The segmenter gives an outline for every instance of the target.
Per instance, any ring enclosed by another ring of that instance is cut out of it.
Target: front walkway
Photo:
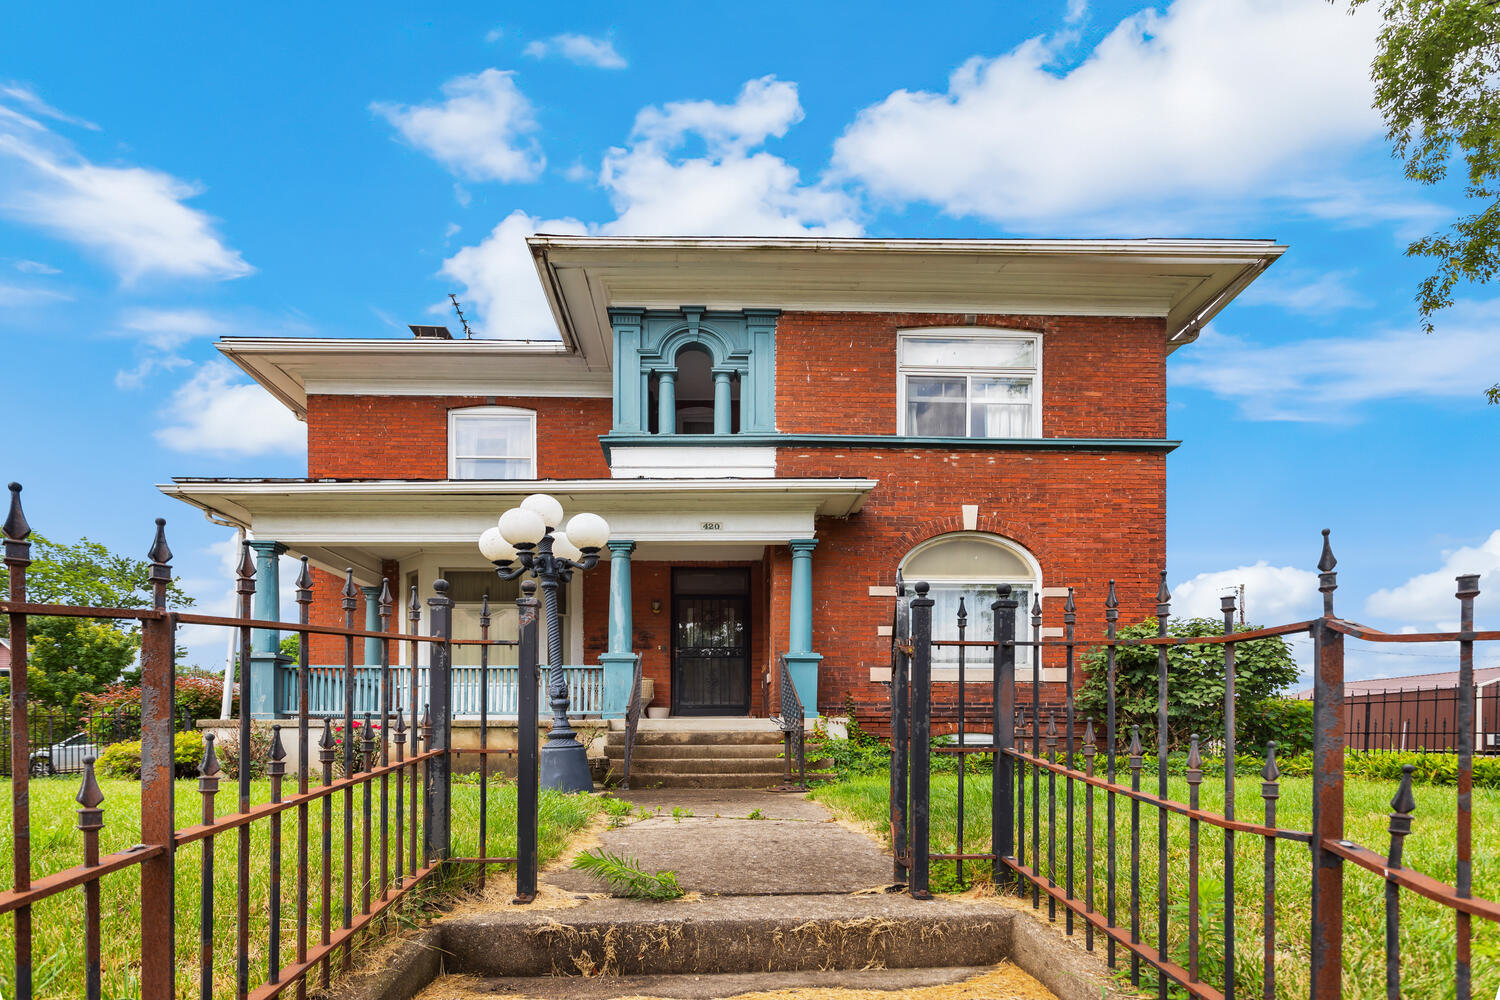
[[[580,843],[631,856],[647,871],[674,870],[686,895],[669,903],[610,897],[592,877],[560,865],[542,873],[537,902],[516,906],[499,878],[485,897],[436,922],[363,978],[371,987],[348,994],[377,1000],[464,1000],[499,996],[575,1000],[618,998],[758,998],[773,990],[777,1000],[978,1000],[1094,1000],[1112,993],[1091,958],[1021,908],[975,894],[921,902],[891,888],[892,859],[871,836],[838,822],[824,806],[795,793],[654,789],[619,794],[635,807],[626,823]]]

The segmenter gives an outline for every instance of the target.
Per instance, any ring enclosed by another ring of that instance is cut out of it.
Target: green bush
[[[95,765],[96,773],[103,777],[123,778],[139,780],[141,775],[141,740],[117,742],[103,750]],[[204,752],[204,739],[200,733],[194,731],[175,733],[173,754],[175,777],[194,777]]]
[[[841,739],[830,735],[822,718],[818,719],[814,730],[805,737],[805,756],[809,763],[827,761],[837,780],[844,781],[854,776],[872,774],[886,769],[890,766],[891,750],[886,743],[860,727],[851,704],[848,708],[847,738]]]
[[[1167,647],[1168,675],[1168,744],[1173,749],[1185,749],[1191,733],[1200,733],[1205,740],[1223,731],[1224,674],[1223,647],[1217,644],[1194,644]],[[1236,674],[1237,720],[1242,733],[1266,700],[1298,679],[1298,669],[1286,643],[1277,636],[1236,644]],[[1128,734],[1131,724],[1140,725],[1142,743],[1154,747],[1157,710],[1158,647],[1152,646],[1117,647],[1115,697],[1118,732]],[[1088,676],[1077,698],[1078,717],[1102,720],[1106,712],[1106,652],[1103,646],[1094,646],[1082,656]],[[1223,634],[1223,622],[1210,619],[1172,619],[1168,624],[1167,634],[1177,637],[1209,637]],[[1118,630],[1120,640],[1140,640],[1157,636],[1157,619],[1152,618]]]
[[[1345,776],[1351,778],[1399,782],[1403,765],[1413,765],[1413,782],[1442,786],[1456,785],[1458,774],[1457,754],[1425,753],[1414,751],[1366,751],[1349,749],[1344,752]],[[1480,788],[1500,788],[1500,758],[1476,755],[1473,759],[1473,785]],[[1303,753],[1279,762],[1283,776],[1311,776],[1313,769],[1313,754]]]
[[[1237,712],[1237,738],[1241,747],[1253,753],[1263,753],[1268,742],[1276,741],[1279,755],[1291,756],[1312,749],[1314,729],[1312,701],[1307,699],[1281,698],[1268,698]]]

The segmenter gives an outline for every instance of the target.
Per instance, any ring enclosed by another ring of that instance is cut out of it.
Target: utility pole
[[[1246,624],[1245,601],[1245,592],[1246,590],[1244,582],[1238,585],[1238,597],[1239,623],[1242,627]]]

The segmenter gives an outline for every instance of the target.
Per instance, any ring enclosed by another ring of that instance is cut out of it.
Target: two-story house
[[[450,339],[442,328],[417,328],[414,339],[224,338],[218,348],[308,424],[308,475],[295,480],[176,480],[161,489],[251,533],[261,564],[259,606],[274,612],[276,553],[307,555],[324,598],[336,593],[349,566],[362,590],[360,615],[371,625],[382,578],[405,600],[414,585],[424,599],[437,576],[451,581],[459,635],[475,636],[481,595],[497,607],[496,635],[513,634],[515,584],[501,584],[475,548],[477,535],[528,494],[541,491],[607,518],[614,534],[600,568],[574,578],[561,605],[575,711],[620,716],[636,656],[653,682],[656,703],[677,715],[767,715],[762,679],[785,653],[808,713],[856,714],[879,730],[887,710],[893,587],[897,572],[932,583],[937,633],[950,635],[960,597],[979,638],[990,635],[990,600],[1001,581],[1042,600],[1047,629],[1057,627],[1066,586],[1080,591],[1080,625],[1097,630],[1107,581],[1118,580],[1123,622],[1147,616],[1165,546],[1167,436],[1165,362],[1285,249],[1259,240],[976,240],[599,238],[540,236],[529,242],[560,336],[555,340]],[[286,712],[292,691],[269,639],[257,641],[255,712]],[[342,647],[315,641],[313,663],[340,664]],[[1041,680],[1060,681],[1060,667],[1044,661]],[[319,613],[332,622],[337,602],[322,600]]]

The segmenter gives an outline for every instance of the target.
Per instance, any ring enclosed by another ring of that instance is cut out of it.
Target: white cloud
[[[269,453],[297,453],[305,450],[305,426],[258,384],[236,381],[236,370],[226,361],[216,360],[202,365],[192,377],[175,391],[164,413],[167,423],[156,432],[157,439],[165,446],[177,451],[224,455],[253,455]]]
[[[0,307],[18,308],[71,300],[71,295],[51,289],[36,287],[0,284]]]
[[[1290,312],[1306,314],[1324,314],[1352,308],[1363,308],[1372,305],[1371,301],[1350,283],[1357,273],[1353,269],[1332,271],[1319,274],[1290,271],[1280,272],[1274,269],[1268,275],[1260,278],[1238,297],[1237,301],[1248,304],[1277,306]]]
[[[464,284],[462,300],[472,306],[473,324],[482,336],[513,339],[556,339],[556,327],[541,291],[526,238],[536,232],[575,235],[587,234],[589,228],[576,219],[540,220],[517,209],[498,224],[480,244],[463,248],[444,262],[440,273]],[[447,310],[451,305],[445,301],[440,308]]]
[[[188,359],[174,354],[149,354],[141,358],[134,368],[120,370],[116,372],[114,381],[117,388],[124,390],[132,390],[141,388],[149,377],[158,372],[171,371],[192,364]]]
[[[1357,418],[1362,405],[1383,399],[1422,400],[1469,399],[1478,403],[1500,365],[1500,340],[1493,332],[1500,315],[1500,301],[1485,303],[1460,302],[1451,308],[1439,331],[1430,336],[1412,329],[1375,329],[1355,336],[1312,338],[1275,344],[1258,344],[1211,327],[1196,343],[1175,354],[1169,369],[1170,384],[1202,389],[1237,403],[1244,418],[1259,420],[1348,422]]]
[[[856,235],[861,232],[856,202],[842,190],[822,184],[803,184],[797,170],[781,157],[754,149],[773,137],[780,137],[803,116],[795,84],[767,76],[747,82],[730,105],[704,101],[672,102],[660,108],[648,106],[638,114],[629,146],[608,151],[598,177],[618,215],[599,229],[606,234],[701,235]],[[702,156],[682,157],[677,152],[691,137],[703,141],[705,148]]]
[[[562,33],[545,40],[531,41],[523,51],[525,55],[540,59],[555,54],[577,64],[606,69],[625,69],[628,63],[616,50],[611,39],[593,37],[571,33]]]
[[[220,335],[229,331],[229,326],[205,310],[189,308],[136,308],[125,312],[120,319],[120,329],[123,334],[140,338],[143,343],[158,350],[172,350],[197,337]]]
[[[47,103],[31,88],[18,83],[0,84],[0,97],[6,98],[24,107],[39,116],[74,125],[93,131],[99,131],[100,127],[94,123],[65,113]]]
[[[1088,12],[1088,0],[1067,0],[1064,17],[1064,22],[1071,25],[1081,23],[1086,19]]]
[[[1219,571],[1202,573],[1172,588],[1173,617],[1222,618],[1221,597],[1236,596],[1239,585],[1245,586],[1245,616],[1247,621],[1265,627],[1318,616],[1321,607],[1317,573],[1291,566],[1275,567],[1262,560],[1252,565]]]
[[[499,41],[504,37],[504,33],[503,29],[497,27],[490,30],[484,36],[485,41],[492,44]]]
[[[454,172],[473,180],[530,181],[539,177],[546,163],[537,140],[529,134],[538,130],[531,103],[515,83],[513,73],[490,68],[476,74],[456,77],[442,84],[443,102],[414,105],[374,102],[369,107],[390,122],[411,145],[433,157]]]
[[[1421,625],[1420,631],[1436,630],[1445,631],[1458,629],[1459,603],[1455,596],[1457,575],[1480,574],[1480,601],[1495,597],[1500,588],[1500,530],[1496,530],[1479,546],[1466,546],[1444,553],[1440,568],[1411,578],[1397,587],[1378,590],[1367,599],[1365,607],[1368,614],[1399,622],[1406,626]]]
[[[128,283],[148,275],[219,279],[240,277],[253,271],[237,251],[226,246],[215,230],[212,218],[184,203],[204,190],[201,186],[149,168],[134,166],[100,166],[83,157],[71,144],[21,114],[0,115],[0,213],[102,255]]]
[[[1034,38],[997,57],[971,57],[952,74],[946,92],[899,90],[860,112],[834,146],[836,175],[859,180],[879,199],[931,202],[952,215],[973,215],[1016,226],[1047,224],[1109,225],[1114,212],[1138,219],[1152,210],[1169,217],[1184,207],[1242,206],[1246,198],[1297,197],[1292,181],[1320,177],[1381,135],[1381,123],[1372,108],[1369,74],[1376,20],[1370,11],[1351,18],[1343,9],[1313,0],[1178,0],[1163,12],[1152,9],[1125,18],[1081,63],[1062,70],[1057,66],[1069,38]],[[1321,211],[1334,211],[1332,200],[1321,197]]]
[[[638,116],[629,145],[608,151],[597,179],[617,211],[615,220],[591,225],[576,219],[535,219],[519,209],[502,221],[481,244],[464,248],[444,262],[441,273],[464,283],[463,301],[472,303],[483,336],[518,338],[555,338],[556,328],[541,291],[524,237],[534,233],[628,235],[858,235],[857,205],[845,192],[819,184],[803,184],[798,171],[782,158],[754,147],[783,134],[803,116],[794,84],[765,77],[746,83],[733,103],[690,101],[645,108]],[[703,141],[702,155],[682,156],[681,147],[694,139]]]
[[[61,273],[59,269],[42,262],[30,260],[17,260],[14,265],[15,269],[23,273],[38,275],[55,275]]]

